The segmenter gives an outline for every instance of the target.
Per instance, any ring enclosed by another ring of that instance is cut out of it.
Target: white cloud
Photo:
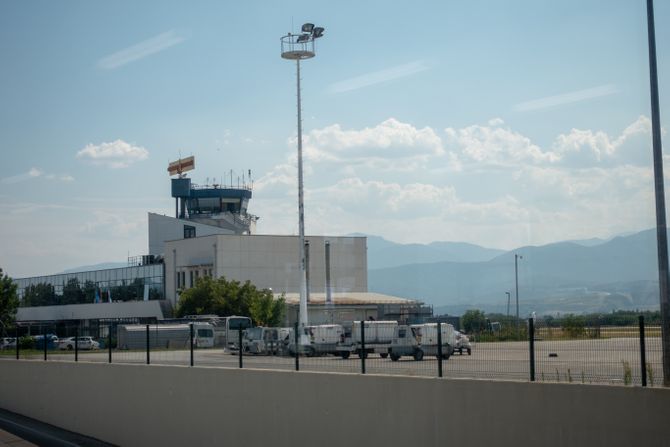
[[[305,205],[307,232],[311,234],[344,234],[354,232],[378,234],[400,242],[428,242],[436,240],[464,241],[505,248],[598,236],[605,237],[626,231],[635,231],[653,226],[653,178],[650,163],[642,163],[639,153],[646,154],[649,143],[649,123],[647,117],[640,117],[617,134],[591,129],[574,129],[558,136],[544,148],[496,117],[485,124],[446,129],[442,138],[431,128],[420,128],[391,119],[370,128],[346,129],[333,125],[312,131],[306,137],[305,180]],[[288,232],[294,234],[297,230],[297,191],[294,140],[290,140],[288,158],[256,182],[257,197],[251,211],[261,216],[259,232]]]
[[[339,93],[351,91],[405,77],[430,69],[426,62],[422,60],[418,60],[405,64],[369,73],[341,81],[331,84],[328,89],[332,93]]]
[[[138,161],[144,160],[148,158],[149,153],[145,148],[131,144],[119,139],[115,141],[107,143],[102,143],[98,145],[90,144],[86,145],[83,149],[77,152],[77,158],[86,160],[94,164],[103,165],[112,168],[125,168]]]
[[[459,129],[445,128],[446,137],[445,146],[458,154],[465,160],[482,164],[504,166],[516,166],[520,163],[525,163],[529,162],[534,164],[551,163],[557,161],[558,157],[551,152],[546,152],[536,145],[527,137],[508,128],[498,127],[502,123],[494,119],[495,127],[491,126],[473,125]]]
[[[343,130],[339,124],[334,124],[321,129],[312,130],[303,138],[305,158],[313,162],[331,162],[351,164],[357,164],[375,162],[378,168],[401,169],[411,160],[418,161],[425,160],[430,157],[440,156],[444,154],[441,139],[431,127],[417,128],[410,124],[401,122],[394,118],[390,118],[373,127],[369,127],[359,130]],[[290,144],[294,145],[294,140],[290,140]]]
[[[607,84],[592,88],[580,90],[552,96],[545,97],[524,102],[514,105],[513,110],[521,112],[538,110],[560,106],[561,105],[570,104],[600,97],[609,96],[618,93],[619,90],[612,84]]]
[[[74,181],[74,179],[71,175],[65,174],[51,174],[53,173],[46,174],[41,168],[32,167],[30,170],[24,173],[0,179],[0,183],[5,184],[9,184],[18,183],[29,180],[39,178],[50,180],[54,180],[58,181],[69,182]]]
[[[167,49],[184,41],[185,37],[179,35],[175,30],[172,30],[153,37],[104,57],[98,61],[98,67],[105,69],[115,69],[130,63]]]

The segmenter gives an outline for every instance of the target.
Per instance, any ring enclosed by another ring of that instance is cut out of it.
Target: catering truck
[[[351,354],[356,354],[361,358],[370,354],[377,353],[383,358],[387,357],[394,333],[398,325],[397,321],[355,321],[343,323],[343,332],[340,341],[337,345],[336,350],[343,359],[348,359]],[[361,333],[361,323],[364,323],[364,334]]]
[[[388,353],[392,361],[397,361],[403,356],[411,356],[417,361],[422,361],[425,355],[433,355],[439,358],[437,323],[424,323],[426,324],[400,325],[395,328],[391,345],[388,349]],[[441,326],[442,358],[447,359],[453,354],[456,343],[456,337],[454,329],[452,325],[443,322]]]

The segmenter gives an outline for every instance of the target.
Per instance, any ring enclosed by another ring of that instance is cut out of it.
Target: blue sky
[[[418,2],[389,6],[389,2],[113,2],[0,2],[0,147],[4,160],[0,167],[0,266],[15,277],[51,273],[73,266],[127,258],[147,251],[146,211],[173,214],[166,164],[181,155],[195,155],[197,168],[191,175],[196,183],[252,170],[255,192],[249,211],[260,216],[258,233],[297,234],[297,207],[295,145],[295,64],[280,58],[279,38],[308,20],[327,28],[318,44],[317,57],[302,64],[305,147],[306,227],[307,234],[373,233],[398,242],[465,241],[499,248],[612,235],[654,226],[651,164],[645,1],[498,1]],[[662,125],[667,128],[670,115],[670,4],[656,1],[656,16]]]

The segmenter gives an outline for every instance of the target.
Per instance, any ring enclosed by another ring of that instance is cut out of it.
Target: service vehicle
[[[310,343],[299,347],[299,353],[309,356],[326,355],[330,354],[338,356],[341,356],[341,351],[338,350],[338,345],[343,339],[345,331],[342,325],[336,324],[325,324],[319,325],[305,326],[304,332]],[[291,338],[288,349],[290,355],[295,355],[295,340]]]
[[[433,355],[439,358],[438,355],[437,323],[423,323],[425,324],[402,325],[395,328],[392,344],[387,351],[392,361],[397,361],[403,356],[411,356],[417,361],[422,361],[425,355]],[[452,355],[456,341],[455,331],[452,325],[443,322],[441,325],[442,359],[447,359]]]
[[[343,333],[336,349],[339,355],[344,359],[348,359],[351,354],[356,354],[361,358],[370,354],[377,353],[383,358],[388,357],[389,348],[392,342],[395,330],[398,326],[398,321],[381,321],[369,320],[364,322],[364,341],[361,332],[361,321],[356,321],[343,323]],[[363,340],[365,346],[363,349]]]
[[[472,349],[471,343],[467,335],[459,331],[455,331],[456,343],[454,347],[454,351],[459,353],[461,356],[463,353],[463,351],[466,351],[468,355],[471,355]]]
[[[282,354],[284,350],[283,343],[283,339],[280,338],[280,328],[272,328],[259,326],[244,330],[242,342],[243,350],[243,354],[272,355],[277,355]]]

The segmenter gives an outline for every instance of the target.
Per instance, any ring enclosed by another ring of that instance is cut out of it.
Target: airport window
[[[188,238],[192,238],[196,237],[196,228],[193,226],[188,225],[184,225],[184,239]]]
[[[192,287],[194,284],[194,280],[193,271],[191,271],[189,272],[190,286]]]

